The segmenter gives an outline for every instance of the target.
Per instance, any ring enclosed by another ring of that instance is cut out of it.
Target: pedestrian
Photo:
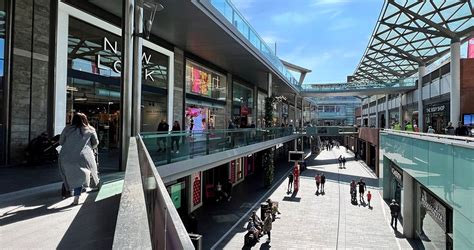
[[[359,188],[359,197],[361,202],[365,201],[364,200],[364,194],[366,189],[366,185],[362,178],[361,178],[359,182],[357,183]]]
[[[171,151],[174,152],[175,145],[176,145],[176,149],[175,153],[179,153],[179,146],[180,136],[176,135],[173,135],[171,139]],[[174,121],[173,127],[172,128],[172,132],[175,133],[180,133],[181,130],[180,125],[178,121]]]
[[[321,178],[321,192],[324,193],[325,193],[325,186],[326,178],[324,174],[325,173],[322,173]]]
[[[271,236],[272,224],[273,220],[272,217],[272,213],[270,209],[268,209],[265,214],[265,217],[263,227],[264,232],[268,235],[268,239],[267,242],[270,242],[271,240]]]
[[[165,119],[162,119],[158,126],[157,131],[159,132],[157,142],[158,148],[158,152],[162,151],[166,152],[166,138],[167,138],[163,133],[168,131],[169,129],[169,125],[167,124]],[[163,148],[162,146],[163,143]]]
[[[342,155],[340,155],[338,159],[339,167],[340,168],[342,168]]]
[[[392,201],[389,206],[390,207],[391,217],[391,226],[394,227],[395,230],[397,230],[397,222],[400,209],[400,207],[398,203],[397,203],[395,199],[392,199]]]
[[[460,136],[469,136],[469,131],[467,127],[460,121],[459,123],[458,121],[458,126],[455,130],[455,135]]]
[[[342,159],[342,163],[344,169],[345,168],[346,160],[345,155]]]
[[[432,126],[429,126],[427,132],[428,133],[434,134],[435,132],[435,131]]]
[[[445,133],[449,135],[454,135],[455,130],[453,126],[452,127],[452,122],[449,122],[446,128],[445,129]]]
[[[320,188],[321,178],[320,174],[318,174],[320,173],[316,174],[315,179],[317,188],[317,192],[315,193],[319,193]]]
[[[62,147],[59,156],[59,167],[61,176],[63,180],[65,189],[73,192],[74,198],[72,205],[78,205],[84,183],[87,187],[92,176],[95,186],[100,186],[99,181],[96,159],[95,160],[94,150],[98,145],[99,143],[96,131],[92,126],[90,126],[86,115],[82,113],[76,113],[73,117],[70,125],[64,128],[59,139],[59,143]]]
[[[287,192],[290,193],[293,188],[293,183],[294,177],[292,173],[290,172],[288,176],[288,187]]]
[[[370,193],[370,189],[367,194],[367,199],[369,208],[371,208],[371,204],[370,204],[372,196],[371,191]]]
[[[228,180],[224,187],[224,191],[226,195],[228,203],[231,199],[231,196],[233,184],[232,185],[231,179],[228,179]]]

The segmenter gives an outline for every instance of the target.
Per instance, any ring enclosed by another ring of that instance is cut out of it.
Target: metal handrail
[[[420,132],[415,132],[398,130],[386,129],[381,129],[379,134],[389,134],[409,137],[412,138],[425,140],[439,143],[455,145],[456,146],[471,148],[474,148],[474,138],[470,137],[436,134]]]

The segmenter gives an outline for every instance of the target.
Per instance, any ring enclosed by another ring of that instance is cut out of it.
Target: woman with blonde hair
[[[99,180],[97,168],[97,164],[95,159],[94,150],[99,144],[97,134],[94,128],[90,126],[86,115],[82,113],[75,113],[69,126],[65,127],[61,134],[59,142],[62,147],[59,156],[59,166],[62,178],[66,189],[73,191],[74,199],[72,205],[78,205],[83,186],[88,188],[91,176],[95,185],[99,186]]]

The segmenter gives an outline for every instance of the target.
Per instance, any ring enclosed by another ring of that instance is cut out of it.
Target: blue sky
[[[353,73],[365,50],[376,23],[384,0],[231,0],[264,40],[272,47],[275,41],[277,45],[277,55],[281,58],[298,65],[314,71],[306,77],[305,83],[346,82],[346,76]]]

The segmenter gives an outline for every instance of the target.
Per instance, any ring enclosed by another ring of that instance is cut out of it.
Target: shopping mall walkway
[[[302,173],[300,190],[295,197],[287,193],[287,181],[283,182],[269,197],[273,200],[279,202],[279,209],[281,213],[273,224],[272,239],[270,243],[266,242],[267,237],[263,236],[254,249],[294,249],[327,248],[334,249],[357,248],[386,249],[412,249],[416,243],[411,243],[401,235],[402,225],[398,225],[399,232],[393,230],[390,226],[390,214],[388,206],[382,199],[376,186],[378,181],[372,171],[362,164],[353,160],[353,156],[342,148],[329,151],[322,151],[317,158],[309,161],[308,169]],[[367,185],[367,189],[373,192],[372,209],[365,204],[359,205],[352,205],[350,201],[350,193],[349,182],[353,179],[357,180],[363,177]],[[232,230],[215,245],[213,249],[243,249],[246,221],[244,217]],[[327,178],[325,194],[316,194],[314,177],[316,173],[324,173]],[[340,155],[345,156],[348,161],[345,169],[339,169],[336,158]]]

